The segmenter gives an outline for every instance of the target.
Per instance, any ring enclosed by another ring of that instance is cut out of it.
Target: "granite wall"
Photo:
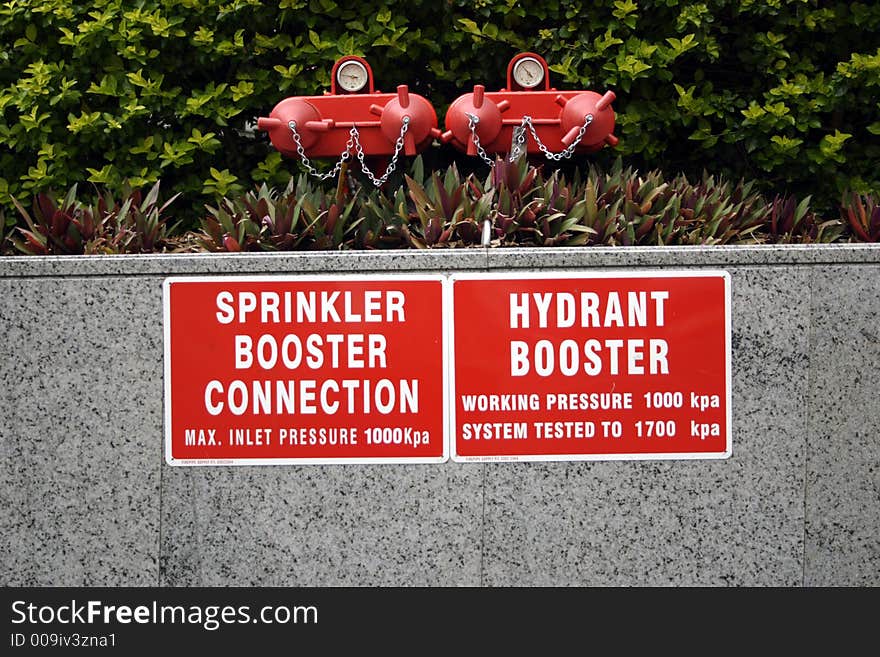
[[[800,247],[545,249],[286,255],[200,255],[0,259],[0,459],[2,466],[0,525],[0,585],[60,585],[418,585],[460,586],[605,585],[880,586],[880,247],[837,245]],[[595,462],[172,468],[164,463],[162,280],[172,274],[434,272],[659,268],[725,268],[732,276],[733,456],[728,460]]]

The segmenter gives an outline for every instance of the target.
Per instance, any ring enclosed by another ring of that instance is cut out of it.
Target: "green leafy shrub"
[[[369,58],[379,87],[387,91],[403,81],[433,101],[441,121],[447,104],[479,82],[494,90],[504,86],[507,60],[518,51],[533,50],[547,58],[557,88],[615,89],[620,145],[597,154],[595,161],[608,167],[618,154],[641,170],[662,170],[698,178],[705,167],[730,180],[753,179],[762,193],[811,194],[817,213],[830,215],[843,191],[880,194],[880,3],[833,0],[650,0],[464,1],[384,0],[365,6],[333,0],[182,0],[95,0],[85,4],[58,0],[11,0],[0,4],[0,205],[11,211],[11,195],[25,201],[37,193],[88,181],[117,190],[125,179],[136,189],[157,182],[183,195],[176,208],[187,225],[194,226],[203,206],[252,188],[257,183],[283,187],[296,165],[281,158],[252,124],[285,96],[319,94],[328,89],[331,65],[342,54],[360,54]],[[449,147],[442,148],[435,169],[456,161],[464,173],[474,165]],[[380,239],[364,225],[362,239]]]

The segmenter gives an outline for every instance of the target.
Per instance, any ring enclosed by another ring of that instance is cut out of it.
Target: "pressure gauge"
[[[364,65],[355,60],[349,60],[340,65],[337,71],[337,82],[342,89],[349,92],[357,92],[363,89],[368,83],[368,73]]]
[[[540,62],[534,58],[530,57],[524,57],[516,62],[512,71],[514,81],[523,88],[531,89],[541,84],[544,79],[544,68]]]

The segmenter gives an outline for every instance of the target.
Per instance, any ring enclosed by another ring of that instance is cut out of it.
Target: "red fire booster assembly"
[[[276,105],[269,116],[258,118],[258,128],[268,132],[272,144],[285,156],[300,158],[313,174],[319,175],[309,164],[309,158],[340,158],[340,165],[352,155],[357,156],[367,174],[364,157],[391,157],[391,162],[383,178],[370,177],[378,186],[390,174],[400,153],[412,156],[423,151],[437,139],[471,155],[478,155],[491,164],[488,154],[544,154],[548,159],[557,160],[579,153],[595,152],[607,144],[615,147],[619,140],[614,136],[615,115],[611,106],[616,96],[611,90],[601,94],[591,91],[559,91],[549,86],[549,69],[545,60],[533,52],[517,54],[510,62],[507,71],[507,87],[496,92],[487,92],[484,85],[476,84],[472,92],[459,97],[450,105],[445,118],[445,132],[439,129],[435,110],[427,98],[410,92],[406,84],[398,85],[396,93],[382,93],[375,89],[372,69],[364,58],[347,55],[336,62],[332,71],[330,91],[321,96],[301,96],[286,98]]]

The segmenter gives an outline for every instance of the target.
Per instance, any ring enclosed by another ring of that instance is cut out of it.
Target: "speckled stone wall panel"
[[[517,585],[725,585],[878,585],[880,569],[880,413],[877,383],[880,369],[880,248],[862,244],[830,247],[700,247],[653,249],[502,249],[417,253],[71,258],[0,258],[0,402],[5,420],[0,425],[0,584],[7,585]],[[171,468],[162,457],[162,278],[188,274],[344,273],[626,268],[686,268],[695,266],[729,270],[733,280],[733,457],[724,461],[708,461]]]
[[[880,267],[876,266],[818,268],[812,272],[812,386],[808,449],[808,483],[806,503],[806,584],[821,586],[880,586]]]
[[[733,456],[727,460],[697,461],[487,464],[484,557],[484,583],[491,585],[560,586],[651,585],[800,585],[802,581],[805,406],[808,384],[808,306],[803,296],[808,284],[808,272],[780,267],[732,268],[732,360]]]
[[[314,466],[280,466],[221,468],[165,468],[163,482],[162,585],[178,586],[479,586],[482,494],[480,466],[447,463],[442,465]]]
[[[159,479],[161,456],[162,332],[158,312],[161,307],[160,282],[134,278],[0,279],[0,361],[4,406],[0,434],[2,477],[0,520],[0,584],[30,586],[66,585],[77,586],[156,585],[158,579]]]

